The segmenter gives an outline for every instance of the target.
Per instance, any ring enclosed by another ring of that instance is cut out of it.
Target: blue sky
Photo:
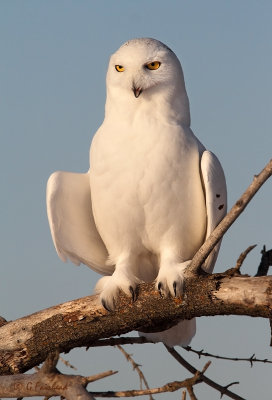
[[[0,5],[0,151],[1,207],[0,240],[1,253],[0,314],[8,319],[13,319],[52,305],[89,294],[99,276],[84,266],[77,268],[70,264],[64,264],[59,260],[52,244],[46,216],[45,193],[47,179],[54,170],[86,171],[88,167],[88,153],[92,136],[103,120],[105,97],[105,76],[109,57],[125,40],[135,37],[154,37],[166,43],[181,60],[191,107],[192,128],[206,147],[216,153],[223,165],[227,180],[230,206],[234,202],[271,157],[272,65],[272,3],[268,0],[257,1],[249,0],[205,0],[140,1],[24,0],[1,0]],[[244,317],[200,318],[197,334],[191,346],[212,352],[238,356],[250,356],[253,352],[261,358],[272,358],[268,322]],[[254,274],[259,262],[262,244],[271,249],[271,181],[268,181],[225,237],[216,270],[221,271],[233,265],[241,252],[254,242],[259,245],[248,257],[243,267],[245,272]],[[260,365],[254,367],[213,361],[207,374],[223,385],[240,379],[240,386],[232,389],[248,399],[267,398],[271,392],[270,379],[272,367]],[[96,384],[95,388],[118,389],[138,386],[137,377],[129,369],[116,349],[73,351],[69,359],[79,367],[79,373],[89,374],[112,368],[121,370],[119,375]],[[161,345],[127,348],[142,365],[151,386],[158,386],[169,380],[182,379],[190,375],[172,361]],[[218,394],[199,385],[196,392],[200,399],[219,399]],[[185,357],[201,368],[205,362],[185,353]],[[166,399],[177,399],[177,394],[169,394]]]

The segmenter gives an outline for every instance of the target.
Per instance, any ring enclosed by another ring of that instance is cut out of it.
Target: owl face
[[[120,90],[123,97],[125,92],[127,96],[133,97],[137,99],[147,94],[169,88],[175,84],[180,78],[184,79],[179,61],[173,52],[166,46],[160,42],[154,39],[144,39],[134,39],[127,42],[123,45],[111,56],[107,76],[107,87],[113,90]]]

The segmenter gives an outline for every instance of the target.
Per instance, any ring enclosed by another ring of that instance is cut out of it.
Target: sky
[[[0,271],[0,314],[9,321],[53,305],[90,294],[99,276],[85,266],[77,267],[59,260],[52,243],[46,212],[45,197],[46,183],[49,176],[55,170],[86,172],[89,167],[89,148],[93,135],[103,121],[105,97],[105,77],[109,57],[123,42],[135,37],[153,37],[167,44],[177,55],[182,63],[191,110],[192,129],[206,147],[217,155],[223,166],[227,181],[229,207],[236,201],[245,189],[271,158],[272,140],[271,124],[272,94],[272,3],[268,0],[206,0],[138,1],[118,0],[114,1],[58,0],[0,0],[0,235],[1,262]],[[206,350],[212,353],[238,357],[248,357],[255,353],[257,357],[272,359],[268,320],[229,316],[221,317],[199,318],[197,333],[191,344],[193,348]],[[225,236],[215,271],[222,271],[234,265],[240,253],[253,243],[258,245],[247,258],[243,266],[243,272],[254,275],[260,260],[262,245],[272,248],[271,235],[272,218],[271,211],[272,179],[263,187]],[[110,369],[119,369],[119,374],[88,387],[94,390],[117,390],[139,387],[138,378],[117,349],[74,350],[65,358],[78,367],[77,373],[89,375]],[[237,380],[241,383],[230,388],[246,399],[271,398],[271,365],[240,363],[213,360],[206,375],[223,385]],[[181,380],[191,375],[170,358],[162,344],[125,347],[142,367],[151,388],[173,380]],[[217,392],[201,384],[194,390],[199,400],[221,398]],[[207,360],[178,349],[196,367],[201,369]],[[181,398],[181,392],[154,397],[172,400]],[[62,371],[70,373],[63,365]]]

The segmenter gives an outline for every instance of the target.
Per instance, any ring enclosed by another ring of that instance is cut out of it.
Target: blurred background
[[[1,251],[0,282],[0,314],[9,321],[53,305],[90,294],[99,276],[84,266],[77,267],[60,262],[53,246],[47,220],[45,201],[46,182],[50,174],[57,169],[84,173],[89,167],[89,147],[94,133],[103,121],[105,97],[105,77],[109,56],[126,40],[136,37],[153,37],[167,44],[181,60],[191,107],[192,129],[206,147],[216,153],[224,168],[228,186],[229,208],[271,158],[272,64],[272,3],[268,0],[260,2],[252,0],[205,0],[138,1],[36,0],[0,0],[0,214],[0,247]],[[250,357],[254,352],[258,358],[272,359],[269,324],[267,320],[231,316],[199,318],[197,333],[191,344],[193,348],[235,357]],[[243,266],[244,273],[255,274],[261,257],[260,252],[265,243],[271,249],[271,206],[272,184],[269,180],[225,236],[216,268],[218,272],[234,266],[240,253],[253,243],[258,245],[247,258]],[[117,348],[73,350],[66,358],[79,369],[77,373],[89,375],[110,369],[119,370],[119,374],[90,385],[89,390],[119,390],[139,387],[138,377]],[[230,389],[247,399],[271,398],[271,365],[259,363],[250,368],[250,364],[213,360],[206,374],[223,386],[235,380],[241,383]],[[174,380],[181,380],[190,376],[166,351],[162,344],[125,347],[142,367],[150,386],[157,387]],[[194,390],[199,400],[217,400],[221,394],[200,383]],[[207,360],[179,349],[182,355],[197,368],[202,368]],[[181,392],[154,396],[163,399],[181,399]],[[71,372],[64,366],[59,367],[65,372]]]

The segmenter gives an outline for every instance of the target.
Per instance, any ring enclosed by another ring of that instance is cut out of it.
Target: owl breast
[[[94,139],[90,150],[91,162],[91,171],[90,178],[93,212],[96,225],[112,259],[118,256],[124,249],[138,253],[150,253],[159,255],[162,248],[169,247],[180,255],[180,261],[189,260],[203,242],[206,229],[206,215],[205,202],[199,170],[199,152],[196,140],[190,129],[186,132],[181,126],[145,125],[141,122],[141,131],[134,127],[120,126],[117,131],[110,130],[108,126],[101,126]]]

